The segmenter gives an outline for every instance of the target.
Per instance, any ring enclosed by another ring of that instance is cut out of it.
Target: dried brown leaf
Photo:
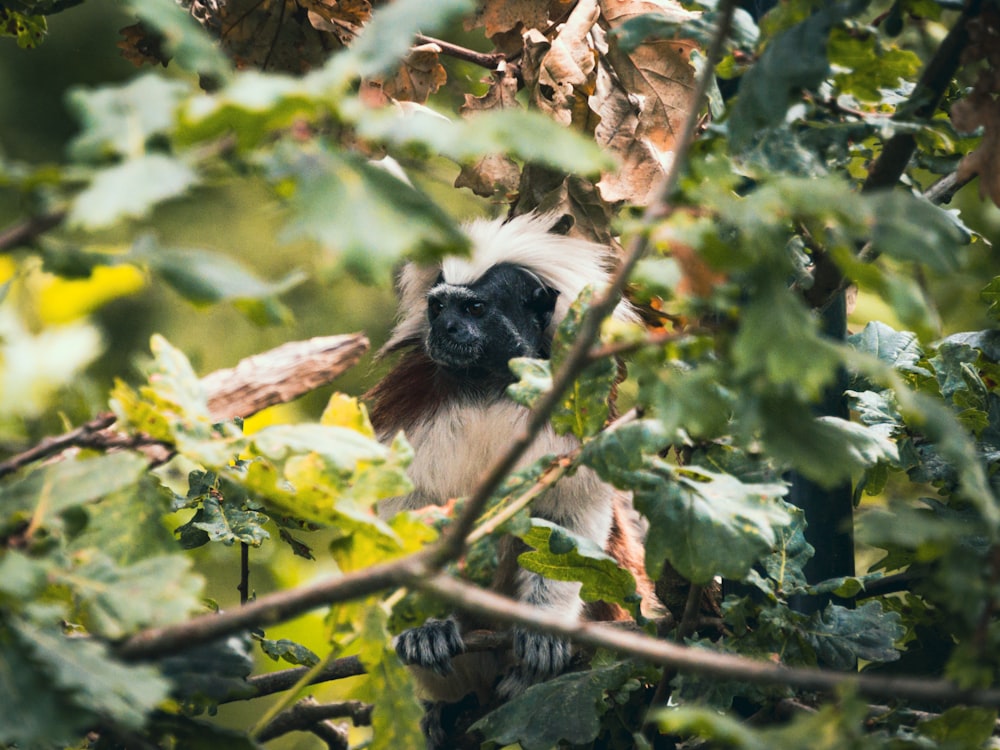
[[[544,212],[555,212],[572,215],[574,222],[569,234],[607,245],[617,246],[610,229],[612,211],[591,182],[573,175],[568,176],[535,164],[529,164],[523,169],[519,190],[520,195],[515,212],[520,215],[536,208]]]
[[[604,173],[597,185],[604,200],[613,203],[623,201],[636,205],[645,205],[654,199],[656,188],[664,174],[670,154],[659,152],[646,139],[637,138],[636,133],[639,123],[639,107],[613,77],[603,60],[597,74],[597,89],[590,102],[600,120],[595,132],[595,141],[615,156],[620,164],[616,171]]]
[[[517,88],[517,78],[509,67],[492,74],[487,92],[480,98],[466,93],[464,103],[460,109],[460,114],[467,115],[477,111],[487,111],[506,108],[516,108],[521,106],[516,100]]]
[[[607,59],[626,91],[636,96],[639,103],[639,121],[635,138],[648,142],[651,147],[661,152],[671,151],[692,103],[695,75],[689,60],[697,45],[689,40],[649,40],[627,55],[615,44],[610,44]],[[654,12],[660,13],[680,21],[691,19],[697,15],[682,8],[679,4],[670,0],[600,0],[602,17],[608,28],[615,29],[633,16]]]
[[[519,28],[528,29],[545,29],[549,24],[548,4],[532,0],[481,0],[476,12],[466,20],[465,26],[468,30],[484,27],[487,38]]]
[[[441,50],[436,44],[425,44],[413,48],[393,76],[383,81],[383,92],[394,100],[423,103],[447,81],[447,74],[439,59]]]
[[[520,176],[520,166],[507,155],[494,154],[485,156],[475,164],[463,166],[453,185],[458,188],[467,188],[477,195],[506,203],[510,201],[517,193]]]
[[[163,37],[157,32],[146,27],[144,23],[140,22],[120,29],[119,33],[123,38],[115,44],[121,51],[122,57],[138,67],[144,64],[159,65],[166,66],[170,58],[163,48]]]
[[[571,125],[582,131],[591,132],[596,124],[587,100],[595,90],[598,55],[590,33],[600,16],[596,0],[580,0],[554,38],[547,46],[544,38],[536,29],[525,34],[525,64],[522,69],[526,78],[531,80],[531,98],[538,108],[563,125]]]
[[[464,165],[455,181],[455,187],[465,187],[471,189],[477,195],[509,202],[517,192],[521,169],[515,161],[505,155],[497,154],[486,156],[473,165]],[[488,90],[481,98],[466,94],[464,103],[460,109],[461,114],[468,117],[478,112],[521,107],[516,98],[518,82],[511,68],[503,67],[501,71],[492,74]]]
[[[338,14],[339,4],[317,0],[307,0],[308,4],[294,0],[227,0],[225,4],[220,4],[216,20],[221,46],[233,60],[237,67],[294,73],[303,73],[322,64],[332,51],[342,48],[354,35],[348,22],[335,23],[341,19]],[[320,29],[313,26],[314,21],[325,28]]]

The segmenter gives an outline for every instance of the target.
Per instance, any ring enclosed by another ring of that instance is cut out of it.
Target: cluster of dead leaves
[[[1000,207],[1000,96],[1000,9],[990,5],[976,18],[969,22],[969,43],[965,50],[963,63],[980,66],[979,74],[970,94],[952,107],[951,119],[958,132],[971,132],[983,128],[983,138],[978,147],[964,157],[959,166],[956,177],[962,182],[978,174],[980,196],[987,196]]]
[[[525,211],[540,203],[574,214],[580,233],[607,224],[608,207],[622,203],[646,205],[670,161],[675,141],[691,103],[694,75],[689,59],[695,44],[684,40],[649,40],[626,54],[617,45],[613,32],[633,16],[657,12],[681,23],[693,16],[673,0],[482,0],[465,26],[482,29],[495,48],[491,54],[478,53],[481,63],[495,61],[484,96],[467,95],[460,114],[473,117],[477,112],[520,106],[517,95],[557,121],[588,135],[617,158],[621,168],[603,175],[596,184],[530,167],[524,168],[502,155],[491,156],[463,169],[456,183],[486,197],[508,201],[519,195]],[[301,73],[323,63],[333,51],[348,45],[374,13],[370,0],[185,0],[186,9],[214,34],[237,67]],[[448,81],[441,54],[461,56],[461,50],[422,39],[392,76],[365,83],[366,101],[376,104],[404,101],[422,104]],[[123,29],[122,53],[137,64],[167,62],[157,37],[138,25]]]
[[[552,0],[548,4],[515,0],[483,0],[469,25],[479,25],[512,66],[494,73],[484,97],[467,96],[463,114],[518,105],[515,95],[521,84],[531,105],[562,124],[587,134],[619,160],[619,169],[603,175],[594,187],[574,178],[562,178],[557,186],[547,185],[544,170],[529,168],[523,171],[504,157],[492,157],[463,169],[457,184],[489,197],[533,194],[526,207],[558,208],[575,216],[579,232],[601,239],[599,227],[607,225],[607,207],[623,202],[642,206],[649,202],[672,156],[674,145],[691,105],[694,75],[689,59],[695,44],[684,40],[651,40],[625,54],[617,44],[612,33],[633,16],[651,13],[665,15],[679,23],[694,17],[673,0],[579,0],[575,3]]]

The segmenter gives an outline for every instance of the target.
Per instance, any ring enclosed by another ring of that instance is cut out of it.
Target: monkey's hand
[[[464,644],[459,631],[458,625],[453,617],[442,620],[431,618],[426,621],[424,625],[404,631],[398,636],[395,647],[398,656],[405,664],[423,667],[432,670],[441,675],[449,675],[452,671],[452,658],[464,651]]]
[[[512,633],[515,664],[503,678],[497,687],[498,694],[505,700],[509,699],[518,695],[531,685],[548,679],[561,673],[569,665],[572,654],[569,642],[552,635],[537,633],[516,628]]]

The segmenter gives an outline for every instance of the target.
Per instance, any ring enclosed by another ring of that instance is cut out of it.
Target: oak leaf
[[[425,44],[414,47],[402,62],[394,75],[386,78],[382,82],[382,88],[385,95],[397,101],[408,101],[423,103],[447,81],[447,73],[440,61],[440,48],[434,44]]]
[[[607,59],[625,89],[633,95],[639,104],[637,138],[647,139],[652,146],[663,152],[671,151],[692,104],[695,76],[689,57],[698,46],[690,40],[654,40],[644,42],[626,55],[613,41],[609,46]],[[696,18],[697,14],[683,9],[680,4],[667,0],[600,0],[602,17],[608,28],[615,29],[634,16],[655,12],[680,22]]]
[[[466,187],[478,195],[490,198],[497,198],[508,201],[516,194],[520,177],[520,168],[514,160],[503,154],[492,154],[485,156],[473,165],[463,165],[454,185],[459,188]],[[500,70],[492,74],[487,92],[482,97],[476,97],[469,94],[465,94],[465,102],[460,109],[462,116],[473,116],[478,112],[521,107],[516,98],[518,84],[516,76],[511,68],[502,65]]]

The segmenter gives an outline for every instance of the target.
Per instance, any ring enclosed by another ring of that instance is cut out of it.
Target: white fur
[[[492,266],[502,263],[518,265],[533,273],[547,285],[560,292],[548,332],[550,336],[565,316],[570,306],[587,286],[593,286],[597,292],[606,287],[610,280],[609,267],[614,259],[611,250],[603,245],[548,232],[557,222],[560,215],[531,213],[508,220],[478,220],[466,225],[465,230],[471,241],[471,253],[469,257],[447,256],[441,263],[429,266],[410,263],[405,266],[400,277],[400,303],[401,316],[384,350],[391,350],[407,340],[422,339],[427,327],[425,298],[441,274],[447,284],[472,284]],[[637,320],[635,312],[626,301],[617,306],[615,317],[626,320]]]
[[[380,514],[391,515],[401,510],[417,508],[429,502],[444,503],[449,499],[467,496],[477,487],[482,475],[525,429],[529,411],[506,398],[489,404],[447,403],[431,420],[420,423],[411,429],[408,436],[415,449],[415,457],[408,473],[418,492],[404,497],[394,498],[380,505]],[[573,475],[565,477],[532,503],[532,515],[548,519],[604,548],[612,525],[613,490],[588,469],[581,467]],[[578,583],[550,581],[522,570],[517,577],[518,597],[539,606],[564,613],[570,620],[577,619],[582,609]],[[549,426],[541,431],[520,461],[519,469],[548,454],[562,455],[579,446],[574,436],[558,436]]]

